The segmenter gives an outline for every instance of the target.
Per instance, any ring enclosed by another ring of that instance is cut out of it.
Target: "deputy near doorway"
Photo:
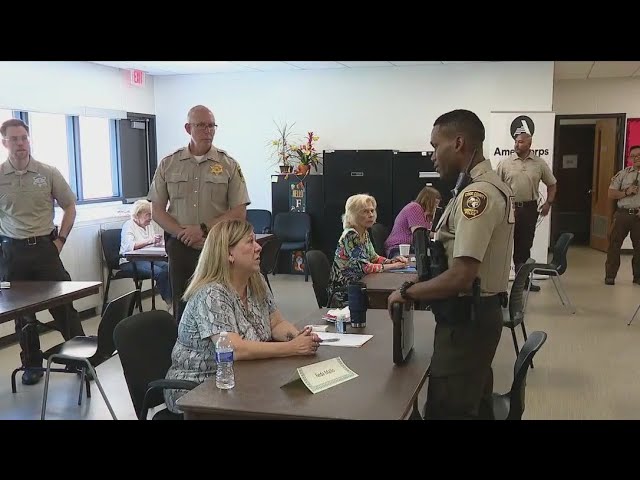
[[[515,208],[515,222],[513,260],[516,274],[523,264],[530,258],[538,217],[548,215],[557,193],[557,181],[546,161],[533,153],[531,149],[532,137],[529,133],[515,131],[514,153],[498,165],[497,172],[503,182],[510,186],[514,194]],[[539,185],[541,180],[547,187],[547,199],[539,208]],[[532,284],[530,288],[531,291],[539,291],[540,287]]]
[[[630,147],[629,158],[634,164],[622,170],[613,177],[608,192],[608,198],[616,200],[617,205],[609,237],[609,245],[605,268],[605,285],[614,285],[616,276],[620,265],[620,251],[625,238],[630,234],[634,252],[632,261],[633,283],[640,284],[640,195],[639,191],[640,167],[640,144]]]

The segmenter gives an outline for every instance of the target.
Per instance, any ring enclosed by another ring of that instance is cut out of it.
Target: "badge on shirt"
[[[468,191],[464,193],[462,201],[462,214],[468,219],[474,219],[481,215],[485,210],[487,206],[487,197],[484,193],[477,191]]]
[[[42,188],[47,186],[47,182],[46,177],[42,175],[39,175],[34,177],[33,182],[34,185]]]
[[[214,163],[210,168],[211,173],[215,175],[219,175],[223,172],[223,168],[221,164],[217,163]]]

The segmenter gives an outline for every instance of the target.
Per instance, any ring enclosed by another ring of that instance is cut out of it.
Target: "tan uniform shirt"
[[[481,262],[479,273],[482,297],[508,291],[508,284],[513,246],[513,238],[515,218],[512,192],[508,185],[501,181],[487,159],[474,167],[471,171],[472,182],[453,199],[448,204],[437,227],[435,239],[443,242],[446,251],[449,268],[456,257],[471,257]]]
[[[187,146],[162,159],[155,173],[148,197],[152,202],[169,203],[168,213],[181,225],[195,225],[208,222],[237,206],[250,203],[245,181],[238,163],[224,151],[213,147],[200,160],[196,159]]]
[[[640,181],[640,173],[632,166],[622,170],[615,175],[612,180],[609,188],[622,191],[634,184],[634,182]],[[628,209],[635,208],[640,208],[640,192],[633,195],[619,199],[618,199],[617,204],[618,208],[624,208]]]
[[[556,184],[556,179],[545,160],[530,153],[525,160],[520,159],[515,153],[498,165],[497,174],[503,182],[510,186],[515,198],[515,202],[520,202],[538,200],[539,196],[539,184],[541,180],[545,185],[550,186]]]
[[[71,205],[75,204],[76,196],[60,172],[54,167],[37,161],[31,156],[25,173],[19,174],[7,159],[0,167],[0,235],[17,239],[24,239],[34,236],[41,236],[48,235],[54,230],[54,199],[64,209]]]

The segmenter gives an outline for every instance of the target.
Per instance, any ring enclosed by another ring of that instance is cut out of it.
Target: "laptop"
[[[406,362],[413,350],[414,342],[413,303],[409,302],[404,303],[394,302],[392,306],[393,338],[393,361],[395,365],[400,365]]]

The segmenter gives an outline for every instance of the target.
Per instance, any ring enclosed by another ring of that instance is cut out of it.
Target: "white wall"
[[[613,78],[609,79],[561,80],[554,82],[553,109],[556,114],[563,114],[626,113],[628,117],[640,117],[640,78]]]
[[[106,113],[99,110],[123,111],[154,114],[154,79],[147,75],[145,87],[134,87],[129,84],[127,71],[85,62],[0,62],[0,108],[54,113],[79,114],[102,116]]]
[[[188,109],[195,104],[204,104],[214,111],[218,128],[215,143],[240,162],[247,180],[253,208],[271,208],[270,175],[276,170],[268,165],[268,142],[278,136],[273,121],[296,123],[295,129],[300,135],[312,130],[319,136],[318,149],[383,149],[416,150],[430,149],[429,136],[433,122],[439,115],[455,108],[468,108],[480,116],[489,131],[490,111],[551,111],[553,90],[553,62],[499,62],[493,63],[460,64],[394,68],[377,68],[176,76],[155,78],[155,107],[157,118],[158,152],[160,158],[187,144],[188,137],[183,127]]]

